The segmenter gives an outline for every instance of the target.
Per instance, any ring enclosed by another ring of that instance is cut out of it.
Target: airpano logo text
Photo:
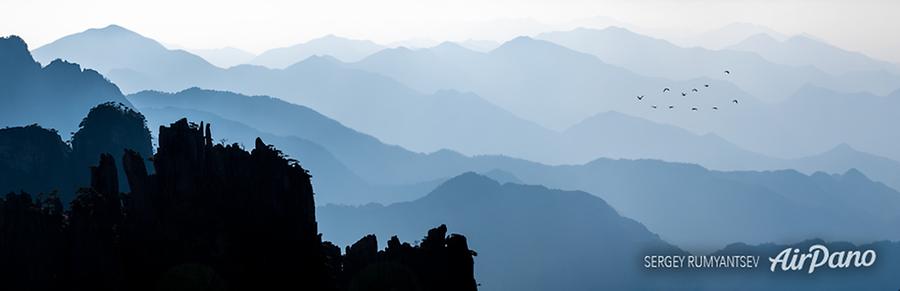
[[[860,269],[872,267],[875,263],[877,258],[877,252],[871,249],[863,250],[850,250],[830,251],[827,246],[820,244],[812,244],[808,249],[789,247],[768,258],[771,263],[769,270],[773,272],[802,272],[810,274],[822,269]],[[647,269],[671,270],[678,269],[691,269],[695,270],[708,269],[737,269],[750,270],[760,268],[760,256],[748,253],[746,254],[706,255],[648,255],[643,257],[644,262],[643,267]]]
[[[819,244],[811,245],[805,253],[801,253],[801,248],[786,248],[774,257],[768,258],[771,263],[770,272],[783,271],[805,271],[811,275],[816,269],[824,267],[832,269],[864,268],[871,267],[876,261],[877,255],[874,250],[851,250],[831,252],[826,246]]]

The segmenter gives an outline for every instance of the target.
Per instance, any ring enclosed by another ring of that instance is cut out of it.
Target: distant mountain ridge
[[[699,162],[709,168],[759,170],[795,168],[810,174],[817,171],[827,171],[831,173],[841,173],[856,167],[877,180],[898,188],[900,181],[893,161],[876,157],[854,150],[838,155],[828,152],[799,159],[781,159],[769,158],[741,150],[728,142],[714,135],[697,135],[668,125],[658,124],[615,112],[610,112],[598,115],[560,135],[545,136],[557,140],[555,145],[541,140],[523,141],[551,150],[568,151],[568,155],[589,161],[602,156],[633,158],[646,158],[651,157],[672,161]],[[398,147],[384,147],[389,153],[359,155],[360,150],[348,146],[349,141],[341,141],[336,132],[347,132],[347,136],[362,135],[312,110],[264,96],[250,97],[228,92],[219,92],[194,88],[174,94],[154,92],[143,92],[128,97],[141,109],[158,108],[157,112],[165,112],[169,107],[214,112],[226,118],[248,124],[260,130],[283,136],[298,136],[321,144],[333,152],[351,168],[366,167],[363,173],[373,169],[366,166],[373,157],[386,157],[385,162],[395,158],[408,161],[425,155],[402,154]],[[373,138],[354,140],[353,144],[377,148],[380,142]],[[305,124],[299,128],[294,128],[290,124]],[[453,153],[454,159],[463,159],[460,155]],[[417,181],[436,179],[438,175]],[[330,120],[325,122],[313,120]]]
[[[188,49],[188,51],[201,57],[212,64],[222,68],[226,68],[250,62],[256,55],[240,49],[232,47],[223,47],[225,48],[209,49]]]
[[[214,67],[172,78],[118,71],[108,76],[129,91],[146,88],[174,92],[196,86],[255,95],[269,95],[309,106],[354,128],[375,135],[389,143],[401,144],[417,151],[432,151],[446,147],[470,154],[484,153],[493,154],[500,153],[553,163],[543,155],[526,155],[529,151],[510,152],[521,148],[508,146],[510,138],[477,144],[469,142],[476,136],[491,138],[490,132],[529,135],[508,128],[534,127],[528,121],[560,131],[600,112],[616,111],[662,123],[673,124],[699,134],[713,133],[747,150],[769,156],[793,158],[821,152],[840,143],[850,143],[864,151],[900,160],[889,148],[895,146],[900,139],[877,137],[877,143],[868,127],[880,127],[891,122],[857,122],[863,119],[890,119],[888,115],[863,113],[877,98],[862,98],[839,114],[830,114],[829,125],[840,119],[843,124],[831,126],[854,128],[848,138],[834,132],[803,132],[817,126],[818,113],[811,109],[828,105],[798,98],[832,98],[824,95],[842,95],[824,91],[812,91],[803,86],[786,101],[774,104],[762,104],[730,83],[707,79],[698,79],[678,82],[659,78],[644,77],[605,63],[593,56],[534,39],[518,38],[489,53],[479,53],[448,42],[430,49],[412,50],[403,48],[383,50],[359,62],[347,64],[328,57],[314,57],[283,70],[271,70],[256,66],[244,65],[225,70]],[[681,99],[662,94],[660,88],[666,87],[686,91],[703,84],[711,84],[710,90]],[[460,112],[479,103],[484,120]],[[420,115],[407,111],[397,112],[397,104],[430,112]],[[450,127],[445,120],[464,120],[469,126]],[[436,131],[423,130],[430,121],[445,127]],[[471,92],[502,110],[485,104],[464,92]],[[740,99],[740,105],[733,108],[723,107],[732,99]],[[457,104],[437,111],[428,108],[440,105],[446,107],[447,102]],[[793,121],[771,122],[790,115]],[[698,112],[684,112],[691,107],[698,107]],[[643,101],[635,100],[640,95],[647,96]],[[676,109],[667,111],[667,105],[674,105]],[[719,111],[711,110],[711,106],[721,106]],[[540,128],[532,136],[542,136]],[[780,143],[770,143],[770,139],[780,139]],[[535,54],[554,57],[534,58]],[[733,52],[744,56],[753,53]]]
[[[700,46],[710,49],[722,49],[740,42],[749,37],[760,34],[765,34],[779,40],[785,40],[788,36],[771,28],[756,24],[744,22],[737,22],[726,25],[722,27],[703,32],[699,34],[683,38],[675,41],[680,45],[686,47]]]
[[[537,38],[554,42],[572,49],[594,55],[605,61],[628,69],[644,75],[662,77],[676,80],[703,77],[732,82],[745,91],[762,100],[773,102],[783,100],[808,83],[843,92],[869,91],[881,95],[897,89],[898,82],[895,76],[874,66],[863,67],[866,75],[825,72],[836,66],[825,66],[823,71],[816,67],[807,66],[813,61],[800,62],[792,61],[780,62],[789,59],[799,60],[804,59],[817,60],[835,58],[835,52],[840,50],[829,46],[819,52],[806,49],[787,52],[777,59],[766,58],[766,50],[740,49],[712,50],[698,47],[682,48],[665,40],[652,38],[635,33],[623,28],[611,27],[602,30],[586,29],[582,28],[569,31],[552,32],[540,34]],[[725,76],[723,70],[729,70],[735,73]],[[815,48],[828,46],[823,44],[806,47]],[[786,42],[790,43],[795,39],[809,39],[794,37]]]
[[[845,220],[806,221],[798,217],[819,217],[817,207],[826,207],[831,214],[836,210],[822,205],[811,208],[793,201],[792,195],[819,193],[838,195],[825,201],[839,201],[851,195],[870,195],[899,196],[895,191],[864,179],[858,182],[841,178],[859,176],[858,172],[852,171],[834,176],[821,174],[803,175],[794,171],[760,172],[727,172],[709,171],[696,166],[652,161],[616,161],[603,159],[584,165],[554,167],[498,156],[467,157],[447,151],[424,155],[403,155],[367,154],[354,160],[346,159],[356,152],[377,153],[353,147],[343,150],[333,149],[336,156],[357,172],[376,176],[393,183],[412,183],[418,181],[440,179],[442,173],[464,170],[485,172],[497,169],[525,183],[543,184],[554,188],[587,190],[605,199],[631,217],[636,217],[669,240],[690,246],[698,241],[692,239],[710,229],[720,234],[721,241],[708,242],[711,249],[734,241],[773,240],[788,241],[805,238],[804,233],[809,235],[826,234],[830,237],[847,239],[871,237],[875,234],[848,232],[828,228],[828,224],[854,223],[846,221],[863,221],[874,229],[883,229],[891,220],[859,213]],[[273,126],[264,124],[274,115],[240,115],[235,111],[210,108],[267,130]],[[663,199],[660,205],[679,206],[670,209],[680,212],[693,208],[698,217],[647,209],[646,199],[654,200]],[[703,221],[712,218],[705,215],[717,216],[722,223],[688,231],[679,226],[692,221]],[[236,95],[226,98],[208,91],[207,100],[214,106],[228,106],[229,98],[248,98]],[[199,97],[183,93],[170,96],[181,100],[172,104],[179,106],[200,106],[187,104]],[[777,216],[772,220],[752,219],[755,209],[769,209]],[[784,225],[778,216],[798,212],[797,224]],[[726,219],[717,212],[707,213],[699,210],[705,206],[731,213]],[[145,95],[146,102],[171,102],[154,95]],[[285,128],[278,133],[288,135],[301,135],[309,130],[289,131]],[[890,199],[879,199],[884,206],[893,205]],[[734,197],[738,200],[718,201],[718,197]],[[248,104],[234,107],[256,111]],[[350,144],[336,141],[322,143],[328,145]],[[312,140],[323,142],[321,137],[308,136]],[[690,195],[688,200],[681,200],[679,195]],[[768,229],[764,232],[748,231],[752,229]],[[132,97],[140,108],[143,103]],[[296,124],[309,124],[309,122],[288,122]],[[403,197],[418,197],[412,193]]]
[[[21,126],[37,123],[47,128],[57,129],[67,140],[68,134],[75,131],[79,122],[91,108],[101,103],[114,102],[131,106],[117,86],[109,81],[96,71],[89,69],[83,69],[80,65],[59,60],[54,60],[43,67],[33,59],[24,41],[16,36],[0,37],[0,112],[0,126]]]
[[[286,68],[296,63],[313,56],[322,55],[329,55],[342,61],[349,62],[357,61],[386,47],[367,40],[361,40],[349,39],[333,35],[327,35],[322,37],[311,40],[307,42],[281,48],[270,49],[253,58],[248,63],[278,69]]]
[[[405,131],[394,131],[393,133],[373,130],[379,128],[389,128],[392,126],[384,125],[378,125],[368,122],[370,118],[362,118],[348,124],[359,129],[361,127],[367,132],[373,133],[380,137],[385,138],[393,143],[399,143],[405,146],[413,145],[412,148],[427,149],[433,150],[444,146],[459,149],[469,153],[494,153],[511,154],[514,156],[524,157],[535,160],[553,161],[553,159],[540,155],[528,154],[530,151],[524,151],[517,153],[508,151],[510,148],[521,149],[521,146],[512,147],[507,144],[501,143],[493,145],[493,149],[489,148],[469,148],[465,147],[467,139],[472,138],[470,129],[475,128],[481,131],[490,132],[477,123],[469,129],[460,129],[455,136],[442,132],[436,135],[428,135],[417,138],[403,133]],[[777,120],[777,116],[770,116],[773,112],[762,114],[751,114],[752,117],[744,116],[748,113],[755,112],[755,109],[743,109],[742,115],[734,115],[724,114],[720,121],[715,123],[703,122],[703,127],[709,127],[707,130],[714,132],[728,140],[744,146],[751,144],[758,143],[766,139],[757,138],[761,134],[770,135],[773,133],[757,133],[761,130],[767,130],[772,125],[747,127],[744,121],[750,118],[760,120],[765,122]],[[753,158],[746,158],[734,159],[738,163],[732,162],[728,162],[724,164],[717,164],[712,162],[719,161],[727,161],[728,159],[721,159],[717,157],[713,157],[704,159],[699,159],[700,155],[696,155],[692,156],[692,151],[682,151],[692,158],[691,160],[679,158],[668,153],[663,153],[656,155],[647,155],[643,157],[661,158],[666,160],[692,162],[698,162],[713,168],[726,169],[766,169],[790,167],[801,167],[802,165],[778,163],[774,166],[758,165],[747,164],[747,161],[752,161],[758,164],[763,159]],[[379,54],[385,54],[389,52],[404,55],[420,55],[425,57],[426,63],[433,63],[428,58],[437,58],[458,63],[461,60],[482,56],[483,54],[471,51],[454,44],[447,43],[431,49],[423,51],[414,51],[402,49],[384,51]],[[317,72],[316,76],[321,79],[315,80],[310,80],[309,84],[314,84],[318,85],[323,84],[322,72],[338,72],[336,76],[343,76],[337,78],[346,78],[344,76],[364,76],[357,73],[352,73],[352,71],[346,71],[340,68],[347,65],[328,58],[314,58],[296,65],[285,71],[303,74]],[[867,152],[872,152],[883,155],[888,148],[883,148],[891,144],[889,137],[888,142],[882,142],[875,146],[866,144],[859,143],[863,138],[862,136],[851,139],[836,139],[833,137],[826,136],[814,138],[806,138],[796,141],[790,141],[795,138],[791,136],[787,136],[781,139],[787,144],[792,144],[792,147],[798,143],[804,143],[813,142],[817,144],[816,146],[811,146],[806,149],[802,147],[796,147],[803,152],[811,152],[824,151],[822,145],[835,144],[843,142],[851,142]],[[224,87],[242,87],[234,85],[241,83],[230,81],[234,80],[247,79],[239,76],[246,74],[251,74],[258,77],[259,82],[251,82],[264,85],[272,79],[279,79],[277,71],[270,70],[249,66],[240,66],[230,70],[215,70],[217,75],[222,74],[226,76],[233,75],[225,80],[216,82],[204,81],[206,82],[218,84]],[[615,153],[615,151],[608,155],[598,154],[598,150],[591,147],[598,143],[596,142],[583,142],[573,143],[576,147],[568,146],[563,148],[570,149],[582,146],[595,151],[585,151],[581,157],[576,159],[565,159],[556,161],[580,163],[601,156],[639,158],[641,157],[630,153],[641,152],[641,148],[647,144],[651,145],[655,143],[646,142],[632,148],[624,147],[624,152]],[[341,121],[354,120],[346,118],[348,116],[361,116],[355,111],[340,111],[344,108],[353,107],[344,105],[351,104],[355,104],[356,108],[359,108],[359,103],[352,100],[360,100],[354,97],[355,93],[347,92],[345,96],[348,103],[314,103],[317,102],[322,102],[322,98],[309,98],[305,100],[318,100],[311,103],[324,105],[316,106],[316,110],[321,110],[330,116],[338,117]],[[521,139],[508,139],[514,144],[521,144],[525,141],[532,140],[546,140],[548,136],[555,136],[552,132],[549,133],[545,130],[522,130],[521,125],[526,123],[519,122],[518,126],[515,121],[511,125],[507,126],[505,130],[501,126],[496,128],[501,132],[517,132],[533,132],[538,134],[528,137],[524,137]],[[793,98],[784,105],[772,106],[772,107],[796,110],[802,108],[810,106],[812,104],[802,104],[805,102],[813,102],[808,100],[816,95],[830,94],[829,92],[817,90],[805,89],[799,93],[798,98]],[[893,179],[865,167],[859,164],[854,165],[849,163],[841,168],[848,169],[854,167],[858,167],[879,180],[890,184],[896,187],[896,182],[892,182]],[[393,84],[393,89],[382,91],[386,95],[398,96],[398,94],[389,92],[408,92],[402,94],[414,94],[409,99],[422,99],[414,96],[419,95],[412,91],[404,89],[402,85]],[[833,102],[814,102],[812,106],[826,106],[836,107],[828,110],[846,110],[849,108],[861,108],[853,110],[859,111],[864,109],[857,105],[846,106],[848,105],[827,105]],[[462,93],[450,91],[441,91],[437,95],[444,95],[448,96],[432,99],[441,102],[459,98],[451,96],[468,96]],[[574,139],[577,140],[583,140],[588,137],[596,137],[600,142],[604,142],[604,140],[602,132],[593,132],[589,131]],[[807,114],[801,112],[792,115],[799,117],[790,123],[785,123],[779,126],[790,128],[795,126],[795,124],[806,119]],[[525,38],[521,38],[514,44],[508,44],[506,50],[516,51],[511,48],[532,42]],[[379,85],[373,84],[373,88],[377,90],[365,90],[371,92],[375,92],[387,88],[380,85],[382,81],[377,81]],[[248,91],[277,91],[258,87],[268,87],[266,86],[255,86],[258,88],[252,88]],[[772,149],[761,149],[755,146],[750,147],[751,150],[762,152],[772,152]],[[410,123],[401,118],[397,118],[392,124],[408,124]],[[549,147],[545,145],[537,145],[538,148],[551,149],[549,152],[561,152],[558,150],[551,150],[556,147]],[[880,126],[879,124],[888,124],[891,122],[866,122],[865,124]],[[850,131],[852,135],[866,135],[866,131]],[[869,114],[867,118],[885,117],[882,114]],[[433,128],[432,126],[423,123],[419,125],[425,130]],[[544,44],[543,49],[557,50],[553,46]],[[846,114],[830,114],[829,120]],[[692,150],[695,152],[707,152],[714,153],[718,151],[704,150]],[[713,144],[722,142],[715,139],[711,139],[705,137]],[[485,113],[481,116],[489,116],[494,117],[498,114],[492,113]],[[318,92],[333,92],[326,88],[320,88]],[[309,90],[311,86],[300,86],[300,90]],[[432,144],[421,144],[417,147],[415,143],[420,143],[425,140]],[[735,156],[742,156],[753,157],[753,155],[740,154]],[[115,27],[111,27],[113,31],[121,30],[121,28]],[[678,120],[671,120],[667,122],[678,124]],[[475,121],[470,116],[463,120]],[[287,93],[294,90],[281,90],[282,93]],[[309,95],[322,95],[312,91]],[[895,98],[886,97],[888,98],[880,98],[888,101]],[[366,106],[363,108],[379,108],[376,106]],[[441,86],[437,83],[432,85],[424,84],[427,86]],[[876,108],[888,108],[892,106],[879,106]],[[428,78],[437,80],[439,79],[448,80],[447,78]],[[742,104],[742,106],[752,106],[752,104]],[[674,145],[679,143],[667,140]],[[697,119],[698,123],[704,121],[703,119]],[[781,116],[787,114],[777,113],[776,115]],[[898,159],[898,157],[888,156],[889,158]],[[579,151],[570,151],[575,155]],[[440,124],[445,124],[448,122],[437,122]],[[457,76],[467,76],[461,73]],[[464,79],[460,80],[464,82],[470,82]],[[787,105],[794,102],[797,105]],[[408,118],[418,118],[412,115]],[[830,97],[823,100],[835,99]],[[510,120],[517,120],[513,116]],[[488,122],[494,124],[500,124],[496,122]],[[385,79],[381,79],[388,82],[391,80]],[[439,115],[433,115],[429,118],[432,118]],[[628,130],[628,127],[624,127],[623,130]],[[220,72],[233,72],[227,74]],[[413,73],[417,70],[409,70]],[[807,100],[799,100],[800,97]],[[633,100],[627,103],[635,103]],[[807,128],[814,125],[806,125]],[[330,110],[322,110],[324,109],[333,108]],[[487,136],[493,136],[493,134],[488,134]],[[188,83],[184,81],[177,82]],[[514,130],[511,128],[519,128]],[[744,163],[745,167],[740,163]]]
[[[639,272],[624,272],[621,267],[645,251],[637,246],[651,246],[678,253],[667,241],[693,249],[713,250],[731,242],[791,242],[812,237],[868,243],[874,239],[899,239],[893,230],[900,226],[900,192],[885,185],[896,184],[897,162],[855,150],[857,142],[871,140],[870,130],[890,129],[900,91],[888,96],[838,93],[806,86],[792,99],[760,111],[713,120],[717,123],[744,121],[745,138],[771,144],[773,135],[756,135],[772,128],[788,128],[778,142],[804,138],[815,144],[820,136],[835,132],[853,140],[821,154],[786,162],[808,174],[792,170],[764,171],[714,171],[697,165],[654,160],[595,159],[587,163],[551,166],[500,155],[467,156],[451,150],[418,153],[394,146],[350,128],[311,107],[301,106],[267,96],[249,96],[194,87],[177,93],[144,91],[122,98],[157,121],[190,115],[225,125],[238,142],[271,150],[267,145],[246,140],[247,136],[264,136],[288,154],[318,166],[310,172],[315,179],[328,179],[333,190],[358,192],[332,198],[334,203],[362,204],[373,201],[385,203],[412,200],[387,206],[321,206],[322,224],[348,232],[333,234],[340,240],[348,240],[365,225],[382,234],[390,227],[405,237],[419,236],[426,223],[446,217],[453,229],[471,229],[473,249],[479,250],[474,237],[497,238],[485,248],[499,257],[478,257],[493,264],[486,271],[497,282],[513,282],[508,285],[487,285],[499,289],[630,289],[636,286],[654,289],[672,285],[672,281],[648,279]],[[447,89],[426,95],[378,74],[364,71],[329,57],[313,57],[280,71],[253,66],[240,66],[210,75],[229,78],[200,80],[220,86],[264,91],[269,83],[296,82],[278,92],[302,90],[301,94],[333,93],[347,103],[331,103],[300,95],[301,100],[314,100],[323,108],[334,111],[354,104],[365,110],[340,112],[382,114],[388,108],[374,100],[358,99],[369,90],[384,90],[396,106],[423,95],[430,113],[455,121],[478,115],[439,112],[486,103],[479,95]],[[746,155],[739,160],[780,164],[737,148],[715,134],[703,135],[611,111],[591,116],[559,135],[599,152],[628,151],[638,154],[684,146],[693,151],[710,153],[709,159]],[[0,39],[0,70],[11,78],[0,78],[0,94],[9,87],[10,97],[32,89],[14,83],[38,74],[38,88],[56,88],[53,93],[69,97],[50,104],[49,110],[74,110],[80,102],[94,102],[79,92],[121,92],[97,72],[58,60],[43,68],[30,58],[22,40]],[[400,54],[414,53],[426,60],[433,56],[480,57],[484,55],[450,43],[428,50],[391,50]],[[534,52],[555,52],[559,46],[541,41],[539,47],[497,49],[513,61]],[[890,152],[895,136],[887,130],[871,143],[861,143],[860,150]],[[345,78],[378,81],[352,83],[367,85],[361,93],[336,86],[309,87],[319,84],[346,86]],[[474,122],[444,139],[477,138],[471,128],[488,127]],[[618,136],[636,136],[634,148],[617,149],[607,139],[622,139]],[[502,115],[518,123],[517,116],[488,105],[481,107],[489,118]],[[535,254],[527,248],[510,248],[517,243],[531,243],[557,252]],[[50,131],[40,131],[43,143],[55,148],[63,142]],[[496,178],[534,186],[499,183],[473,172],[453,177],[463,171],[477,171]],[[574,64],[585,55],[569,51],[563,57]],[[425,115],[411,115],[391,121],[403,123]],[[845,112],[870,112],[872,116],[843,116]],[[597,276],[597,268],[617,275],[610,278]],[[611,254],[595,251],[610,248],[624,251]],[[524,37],[511,47],[535,41]],[[584,272],[566,273],[574,265]],[[617,132],[626,123],[632,131]],[[572,284],[586,277],[587,285]],[[435,189],[426,195],[416,189]],[[13,102],[12,109],[28,108]],[[460,82],[472,82],[459,73]],[[99,85],[82,91],[81,85]],[[514,274],[506,266],[520,267]],[[816,111],[808,115],[798,114],[806,110]],[[432,127],[424,121],[415,126]],[[682,137],[690,142],[677,144]],[[661,140],[672,144],[652,144]],[[15,102],[28,98],[9,98]]]
[[[711,250],[732,242],[762,243],[775,241],[788,242],[814,237],[832,240],[846,240],[864,242],[880,239],[896,239],[896,234],[882,231],[896,226],[900,218],[891,208],[900,206],[900,192],[877,182],[873,182],[856,170],[834,175],[819,173],[808,175],[792,170],[764,171],[712,171],[696,165],[647,160],[621,160],[599,159],[585,165],[551,166],[523,163],[516,164],[494,158],[494,166],[512,175],[527,184],[538,184],[557,189],[586,191],[602,198],[624,215],[640,221],[667,241],[689,250]],[[717,234],[715,238],[702,235],[708,231]],[[850,225],[869,225],[865,228],[855,228]]]
[[[668,96],[662,95],[662,89],[668,87],[685,92],[704,84],[710,84],[717,92],[716,96],[738,96],[748,104],[759,103],[727,82],[704,79],[677,81],[640,75],[619,66],[613,65],[592,55],[575,51],[554,43],[528,37],[517,37],[486,53],[472,51],[451,43],[428,49],[387,49],[347,66],[388,76],[420,91],[428,92],[448,88],[471,91],[517,115],[551,129],[561,130],[597,113],[607,111],[618,111],[632,115],[647,114],[654,104],[663,108],[668,105],[675,105],[682,109],[695,105],[710,105],[714,100],[675,99],[675,91]],[[634,98],[641,95],[649,97],[643,103]]]
[[[900,65],[874,59],[861,53],[845,50],[808,36],[800,35],[790,37],[783,40],[776,39],[766,34],[757,34],[728,47],[728,49],[752,52],[777,63],[801,66],[814,66],[829,73],[838,75],[861,71],[884,71],[893,74],[900,74]],[[888,88],[893,91],[898,88]]]
[[[808,173],[813,173],[818,171],[822,171],[832,173],[842,173],[854,169],[861,171],[874,180],[881,182],[891,187],[896,190],[900,190],[900,162],[883,157],[862,152],[845,143],[842,143],[830,150],[819,154],[793,160],[790,167]],[[784,168],[788,168],[785,164]],[[853,165],[852,169],[849,165]]]
[[[900,160],[900,152],[895,150],[900,143],[900,134],[891,126],[900,120],[892,109],[900,105],[900,95],[881,96],[865,93],[838,93],[818,86],[805,86],[784,102],[767,106],[764,110],[743,111],[740,115],[724,116],[715,123],[708,123],[708,130],[716,132],[731,141],[741,145],[750,150],[785,157],[802,157],[814,153],[824,152],[842,143],[848,143],[862,151],[879,155],[896,160]],[[777,143],[769,142],[776,139]]]
[[[531,186],[499,182],[473,173],[464,173],[448,180],[422,198],[413,201],[389,205],[341,206],[330,205],[317,208],[322,228],[340,229],[328,238],[339,242],[351,239],[368,230],[375,230],[376,235],[397,229],[400,237],[414,235],[416,230],[434,220],[445,220],[450,225],[471,235],[470,246],[488,255],[479,256],[478,273],[483,290],[545,290],[558,288],[568,290],[629,289],[653,290],[662,289],[708,290],[739,289],[750,276],[754,286],[789,286],[801,290],[841,290],[833,286],[857,285],[839,279],[828,284],[820,283],[821,278],[769,272],[765,258],[774,256],[789,245],[805,248],[814,243],[821,243],[837,250],[875,248],[878,252],[878,260],[885,258],[879,268],[860,270],[826,270],[818,272],[843,272],[855,278],[881,278],[875,281],[865,280],[870,286],[882,286],[898,266],[894,260],[900,250],[895,243],[881,242],[853,244],[800,238],[785,238],[788,242],[779,244],[737,243],[712,247],[696,254],[729,255],[760,255],[763,260],[758,268],[740,273],[717,273],[712,277],[709,270],[687,270],[675,273],[651,272],[630,261],[648,254],[688,254],[662,242],[668,235],[656,236],[652,227],[645,227],[593,195],[579,191],[553,190],[543,186]],[[686,232],[719,227],[717,219],[732,222],[736,217],[749,216],[748,221],[768,220],[774,226],[785,223],[796,230],[826,226],[833,221],[805,224],[803,208],[785,207],[802,212],[798,214],[781,213],[770,208],[760,208],[752,202],[755,194],[769,195],[770,191],[789,190],[781,197],[809,201],[809,197],[790,197],[790,187],[774,186],[782,173],[761,173],[740,178],[745,173],[724,173],[723,182],[732,181],[743,183],[762,177],[775,178],[765,191],[747,193],[747,203],[737,203],[734,208],[683,208],[679,206],[696,202],[686,193],[671,193],[674,199],[688,200],[683,203],[656,202],[661,206],[655,208],[645,203],[647,211],[672,211],[661,217],[679,220],[678,232]],[[858,180],[862,176],[851,171],[846,174],[829,177],[817,176],[808,177],[821,182]],[[746,232],[780,232],[777,227],[732,225],[736,230]],[[684,221],[684,216],[694,212],[723,211],[712,218]],[[613,168],[626,171],[641,170],[642,161],[633,161],[631,166]],[[695,184],[694,179],[679,175],[669,180]],[[528,256],[540,256],[540,266],[534,266]],[[527,248],[505,247],[512,241]],[[596,183],[616,184],[615,178]],[[718,193],[731,199],[734,192]],[[686,172],[696,172],[696,167],[687,166]],[[717,229],[711,233],[722,234],[722,229]],[[817,237],[807,233],[796,236]],[[451,215],[462,211],[466,216]],[[708,240],[710,235],[696,235]],[[725,206],[722,201],[716,201],[718,206]],[[835,225],[832,232],[843,228]],[[726,199],[709,196],[716,200]],[[849,217],[840,217],[835,222]]]
[[[169,50],[158,42],[117,25],[111,25],[103,28],[89,29],[83,32],[67,36],[35,49],[32,53],[38,61],[45,64],[57,58],[81,64],[86,67],[96,70],[109,77],[127,92],[134,91],[125,80],[136,78],[167,78],[171,80],[189,80],[193,78],[202,78],[220,69],[200,57],[182,50]]]
[[[589,290],[612,289],[654,289],[671,285],[673,277],[657,277],[638,271],[638,264],[632,262],[646,251],[653,250],[669,253],[682,252],[665,242],[638,222],[622,216],[601,199],[584,192],[552,190],[545,187],[498,183],[486,177],[473,173],[464,173],[448,180],[422,198],[414,201],[386,206],[370,205],[357,207],[327,206],[317,208],[321,228],[336,230],[327,237],[341,243],[370,230],[379,235],[393,231],[401,238],[417,235],[415,231],[435,220],[446,221],[447,225],[467,234],[470,246],[479,252],[477,272],[482,290]],[[606,276],[613,273],[618,276]]]

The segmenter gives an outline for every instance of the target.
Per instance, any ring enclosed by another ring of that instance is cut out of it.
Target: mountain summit
[[[117,25],[112,25],[98,29],[91,29],[64,37],[34,50],[33,54],[38,61],[45,64],[55,59],[61,59],[77,63],[99,71],[114,80],[128,92],[144,89],[135,81],[141,78],[165,76],[174,80],[183,80],[181,84],[166,89],[176,90],[190,87],[190,79],[195,78],[204,78],[219,69],[200,57],[182,50],[170,50],[154,40]]]
[[[131,106],[116,86],[94,70],[83,69],[77,64],[55,59],[44,68],[33,59],[27,48],[27,44],[18,36],[0,38],[0,126],[19,126],[37,123],[46,128],[52,128],[64,133],[74,132],[79,120],[95,105],[111,101]]]
[[[359,60],[386,47],[367,40],[358,40],[345,38],[334,35],[326,35],[326,36],[291,46],[287,47],[272,49],[264,52],[250,61],[251,64],[265,66],[271,68],[285,68],[296,63],[312,56],[321,55],[329,55],[346,62],[351,62]]]

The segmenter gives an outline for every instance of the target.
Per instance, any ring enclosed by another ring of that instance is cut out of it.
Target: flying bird
[[[639,100],[642,100],[644,97],[644,95],[641,95],[637,96],[638,101]]]
[[[683,92],[681,94],[683,97],[687,95],[687,93]]]
[[[669,92],[670,90],[670,88],[666,87],[668,88],[664,88],[663,91],[664,92]]]
[[[740,102],[736,99],[732,100],[733,103],[737,104]]]
[[[654,109],[657,109],[657,106],[655,105],[650,106]]]
[[[693,111],[697,111],[700,110],[696,107],[692,107],[691,110]]]
[[[708,88],[711,86],[709,84],[705,84],[704,87]]]
[[[725,70],[724,73],[726,74],[730,74],[731,73],[730,70]]]
[[[675,107],[673,105],[669,105],[668,108],[668,109],[672,109]]]
[[[720,109],[716,106],[713,106],[712,108],[713,110],[717,110]]]
[[[694,88],[693,87],[692,92],[698,92],[700,91],[696,88]]]

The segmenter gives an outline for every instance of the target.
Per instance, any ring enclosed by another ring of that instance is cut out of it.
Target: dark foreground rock
[[[0,286],[7,290],[475,290],[473,251],[469,250],[465,237],[454,234],[448,236],[444,225],[431,230],[419,245],[414,246],[392,237],[386,249],[379,251],[376,236],[367,236],[346,249],[345,255],[331,242],[323,242],[317,226],[311,176],[296,160],[286,158],[280,151],[258,139],[249,153],[238,145],[213,144],[209,125],[196,125],[183,119],[159,130],[159,147],[149,168],[139,152],[125,150],[119,167],[113,155],[102,153],[98,164],[90,168],[91,186],[80,190],[67,211],[56,195],[8,194],[0,203]],[[130,193],[119,193],[120,171],[125,173]]]

